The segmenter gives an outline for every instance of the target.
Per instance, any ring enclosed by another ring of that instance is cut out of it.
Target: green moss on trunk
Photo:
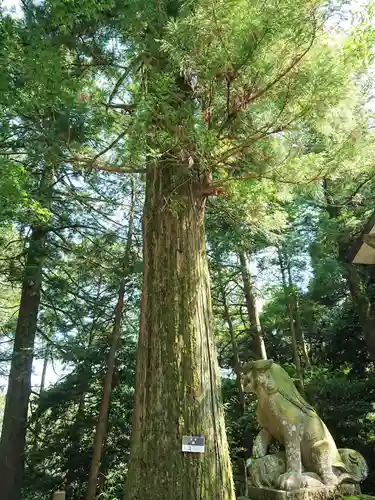
[[[147,176],[146,199],[144,215],[144,285],[141,310],[141,325],[137,364],[136,398],[132,446],[125,498],[131,500],[235,500],[220,394],[220,380],[212,327],[209,277],[205,248],[204,223],[204,200],[201,194],[202,183],[188,178],[181,182],[177,167],[163,164],[150,169]],[[181,443],[183,435],[203,435],[206,439],[206,452],[202,454],[182,454]]]

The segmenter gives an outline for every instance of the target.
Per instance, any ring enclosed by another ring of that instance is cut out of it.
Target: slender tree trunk
[[[38,406],[35,411],[36,412],[35,419],[35,424],[33,441],[33,448],[35,452],[38,447],[38,440],[40,433],[41,429],[40,414],[40,406],[38,401]],[[49,356],[49,345],[46,346],[46,352],[44,357],[41,378],[39,393],[39,398],[43,391],[45,387],[46,373],[48,364]]]
[[[85,410],[85,400],[90,388],[90,383],[92,376],[92,370],[91,366],[84,362],[77,373],[80,384],[80,396],[77,410],[74,421],[69,430],[69,438],[71,445],[69,452],[66,468],[65,482],[67,495],[68,498],[73,498],[75,494],[75,489],[77,473],[77,468],[81,467],[81,458],[79,457],[82,447],[82,442],[83,432],[85,428],[84,423],[86,419]],[[87,338],[87,349],[89,350],[94,343],[97,331],[99,317],[94,316],[91,325]],[[96,299],[98,299],[102,292],[102,277],[100,277],[97,289]]]
[[[304,383],[303,370],[301,365],[296,334],[293,314],[293,310],[292,301],[288,284],[286,276],[286,265],[285,265],[281,249],[277,248],[279,264],[284,292],[286,307],[288,318],[292,344],[293,358],[296,368],[298,380],[298,388],[302,395],[306,394],[305,393],[304,388]]]
[[[248,317],[250,325],[250,330],[253,336],[255,354],[261,359],[267,359],[267,355],[266,350],[263,333],[257,308],[256,301],[250,268],[250,263],[247,256],[243,251],[239,255],[245,295]]]
[[[47,349],[47,351],[43,361],[43,365],[41,377],[41,381],[40,385],[39,394],[40,394],[44,391],[45,385],[47,368],[49,359],[49,353]]]
[[[107,477],[107,467],[103,467],[103,464],[100,469],[99,475],[98,478],[98,486],[97,490],[98,494],[97,493],[98,498],[100,498],[105,495],[103,495]],[[105,442],[103,448],[104,450],[105,448]]]
[[[79,455],[81,448],[82,430],[84,426],[85,418],[85,398],[88,391],[90,375],[84,372],[83,376],[82,389],[83,389],[79,399],[78,408],[72,425],[69,430],[69,438],[72,444],[70,448],[66,468],[67,470],[65,478],[65,488],[68,498],[74,498],[75,481],[77,474],[77,465],[80,461]]]
[[[125,252],[123,264],[123,278],[119,287],[118,298],[115,310],[115,314],[113,328],[110,343],[110,350],[107,362],[107,368],[104,381],[101,405],[94,439],[92,460],[91,465],[88,482],[88,487],[86,495],[86,500],[94,500],[96,495],[98,476],[100,468],[103,446],[106,435],[108,412],[112,385],[112,381],[115,365],[117,349],[121,332],[121,324],[124,305],[124,301],[126,284],[126,278],[129,272],[129,266],[134,220],[135,197],[134,188],[134,181],[132,181],[131,202],[129,217],[129,222]]]
[[[31,230],[30,243],[28,248],[17,323],[9,377],[0,444],[0,469],[1,473],[0,488],[0,500],[20,500],[24,473],[24,452],[28,413],[29,400],[31,389],[31,380],[34,346],[41,295],[42,273],[47,232],[43,226],[34,226]],[[50,189],[52,174],[52,170],[46,167],[40,185],[40,192],[46,195],[47,202],[45,206],[50,206]]]
[[[103,464],[103,459],[105,455],[106,446],[106,442],[108,437],[108,433],[106,435],[103,442],[103,447],[102,460],[98,477],[97,497],[100,498],[104,497],[105,486],[108,472],[108,464]]]
[[[233,355],[233,361],[234,369],[236,377],[236,381],[241,409],[243,413],[245,409],[245,397],[242,384],[241,377],[242,373],[238,350],[237,341],[236,343],[235,333],[232,320],[227,303],[227,299],[224,287],[221,287],[221,297],[223,302],[224,312],[224,316],[228,326],[231,338],[232,349]]]
[[[302,327],[300,310],[298,298],[297,296],[294,296],[294,305],[296,317],[296,326],[298,334],[299,339],[301,344],[302,353],[304,361],[305,366],[306,368],[310,368],[311,367],[311,363],[309,353],[303,329]]]
[[[299,342],[301,349],[306,369],[311,366],[307,347],[302,326],[298,300],[297,294],[296,294],[292,278],[291,267],[289,261],[287,263],[287,268],[289,287],[290,292],[292,301],[292,305],[295,313],[295,322],[297,342]]]
[[[35,338],[40,300],[42,273],[42,263],[40,256],[45,243],[45,231],[40,228],[33,228],[31,236],[31,241],[27,257],[25,277],[23,282],[18,320],[17,324],[6,398],[0,446],[0,470],[2,470],[0,485],[0,498],[6,500],[19,500],[21,496],[22,480],[24,468],[24,451],[27,423],[29,398],[31,390],[31,377]]]
[[[235,500],[220,390],[220,379],[213,330],[208,268],[205,247],[203,185],[199,175],[181,178],[181,167],[165,162],[148,169],[146,180],[146,197],[143,220],[144,238],[144,275],[139,343],[137,356],[136,397],[133,420],[132,443],[125,495],[126,500]],[[182,437],[186,435],[204,436],[206,445],[205,454],[182,453]]]

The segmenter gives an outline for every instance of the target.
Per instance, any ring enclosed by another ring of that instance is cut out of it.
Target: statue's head
[[[355,450],[349,449],[338,449],[339,453],[347,471],[355,482],[359,483],[365,480],[368,475],[368,466],[365,459],[360,453]]]
[[[243,390],[248,393],[255,393],[258,397],[262,395],[271,395],[277,393],[281,395],[292,404],[300,408],[303,412],[312,416],[316,415],[314,408],[304,399],[298,391],[292,379],[282,367],[271,360],[262,360],[252,361],[246,364],[242,369],[243,374],[242,378]]]
[[[270,374],[270,369],[274,363],[272,359],[267,360],[260,360],[252,361],[248,363],[244,366],[242,370],[243,374],[242,379],[243,388],[244,392],[259,394],[261,392],[265,390],[268,392],[272,392],[274,386],[272,377]]]

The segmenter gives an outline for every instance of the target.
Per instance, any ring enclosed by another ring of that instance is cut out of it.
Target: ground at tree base
[[[361,494],[358,485],[350,484],[345,484],[340,486],[315,488],[307,488],[289,492],[267,488],[261,488],[249,487],[248,496],[242,496],[237,499],[240,500],[375,500],[374,496],[363,494]]]

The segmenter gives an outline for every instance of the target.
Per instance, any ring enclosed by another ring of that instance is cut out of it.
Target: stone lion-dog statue
[[[256,486],[264,486],[289,491],[311,487],[334,486],[344,482],[357,482],[359,477],[363,480],[367,473],[367,464],[359,453],[360,463],[355,470],[348,466],[347,456],[340,453],[329,431],[312,406],[301,396],[291,378],[283,368],[271,360],[254,360],[243,367],[242,383],[245,392],[256,394],[258,400],[257,419],[262,428],[254,441],[251,461],[252,477]],[[274,438],[285,446],[285,453],[274,455],[267,455],[269,446]],[[347,450],[348,453],[356,454],[355,450]]]

